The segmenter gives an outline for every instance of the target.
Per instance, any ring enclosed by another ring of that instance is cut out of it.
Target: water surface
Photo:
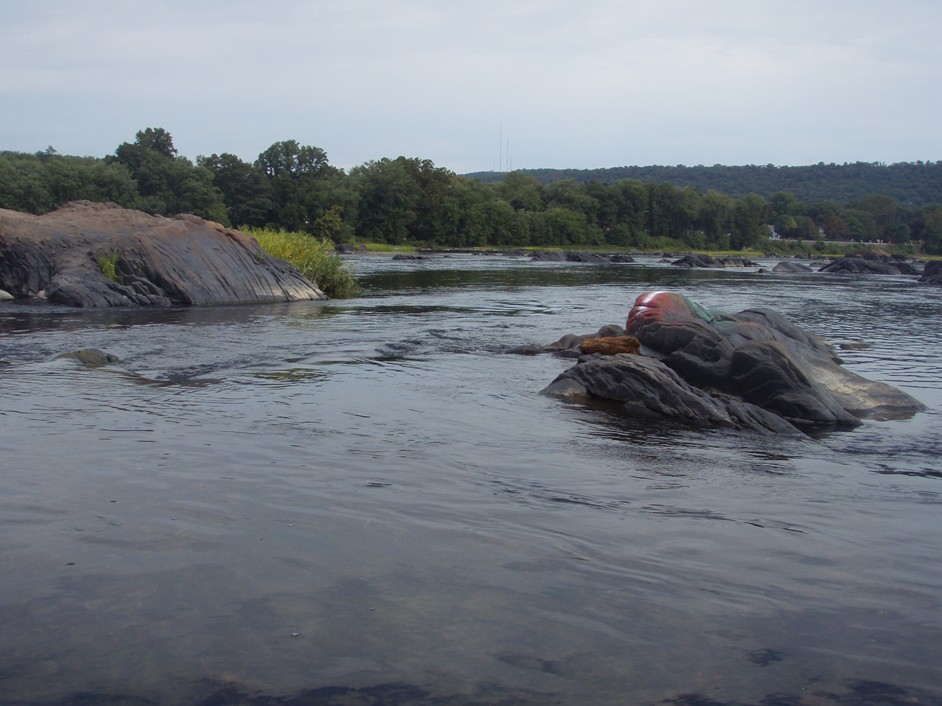
[[[0,703],[6,704],[664,704],[942,704],[942,468],[936,458],[942,443],[942,292],[905,277],[778,276],[754,271],[684,271],[657,265],[578,265],[460,256],[405,263],[374,255],[353,261],[365,295],[349,301],[209,309],[88,311],[16,304],[0,308]],[[732,311],[768,305],[837,344],[850,370],[903,388],[929,406],[912,420],[879,422],[814,439],[652,426],[538,394],[570,361],[503,354],[506,349],[623,322],[635,297],[648,289],[675,289],[709,306]],[[54,355],[93,346],[122,357],[119,365],[89,370]]]

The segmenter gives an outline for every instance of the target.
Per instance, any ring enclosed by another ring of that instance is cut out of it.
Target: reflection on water
[[[401,263],[379,256],[357,261],[366,296],[356,300],[257,307],[101,312],[14,305],[0,307],[0,474],[0,704],[60,704],[910,704],[942,701],[942,583],[939,480],[942,295],[907,278],[784,277],[749,271],[684,272],[651,263],[596,266],[460,257]],[[929,405],[926,414],[811,439],[659,427],[538,394],[570,361],[502,355],[508,348],[623,322],[636,295],[654,288],[675,288],[709,306],[729,310],[768,305],[834,341],[867,342],[840,352],[852,370],[902,387]],[[52,356],[83,347],[98,347],[122,358],[117,365],[92,370]]]

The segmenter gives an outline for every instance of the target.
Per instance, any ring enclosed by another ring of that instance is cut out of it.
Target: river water
[[[0,702],[6,706],[69,704],[272,704],[443,705],[632,704],[719,705],[940,704],[942,699],[942,292],[911,278],[684,270],[656,264],[582,265],[463,255],[404,263],[376,254],[350,260],[365,292],[349,301],[208,309],[86,311],[24,304],[0,306]],[[838,345],[849,369],[904,389],[929,407],[908,421],[870,421],[853,431],[798,438],[642,424],[539,394],[572,361],[502,354],[509,348],[624,322],[635,296],[650,289],[673,289],[715,309],[770,306]],[[93,346],[121,357],[115,366],[87,369],[55,354]]]

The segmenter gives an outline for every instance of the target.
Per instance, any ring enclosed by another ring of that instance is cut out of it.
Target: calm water
[[[0,306],[0,700],[1,704],[278,704],[517,705],[559,704],[797,705],[942,703],[942,364],[942,291],[904,278],[682,271],[655,265],[570,265],[460,256],[409,263],[374,255],[354,261],[366,295],[353,301],[159,312],[89,311],[18,305]],[[866,341],[869,348],[842,352],[849,369],[900,386],[930,408],[909,421],[870,422],[851,432],[801,439],[647,426],[538,394],[570,361],[501,354],[507,348],[624,322],[635,296],[654,287],[675,289],[707,305],[729,310],[768,305],[837,343]],[[121,356],[119,366],[87,370],[53,355],[92,346]]]

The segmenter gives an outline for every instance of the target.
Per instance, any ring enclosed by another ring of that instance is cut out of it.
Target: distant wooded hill
[[[777,192],[787,192],[806,204],[822,201],[846,202],[859,200],[873,194],[889,195],[900,204],[915,207],[942,204],[942,161],[928,162],[886,164],[874,163],[822,164],[794,167],[769,165],[763,166],[630,166],[584,170],[568,169],[517,169],[515,173],[533,177],[545,184],[563,180],[571,180],[581,183],[596,182],[611,184],[624,179],[632,179],[650,183],[669,183],[676,186],[688,186],[704,191],[712,189],[733,196],[741,196],[752,193],[768,198]],[[473,172],[464,176],[487,182],[502,182],[506,172]]]

